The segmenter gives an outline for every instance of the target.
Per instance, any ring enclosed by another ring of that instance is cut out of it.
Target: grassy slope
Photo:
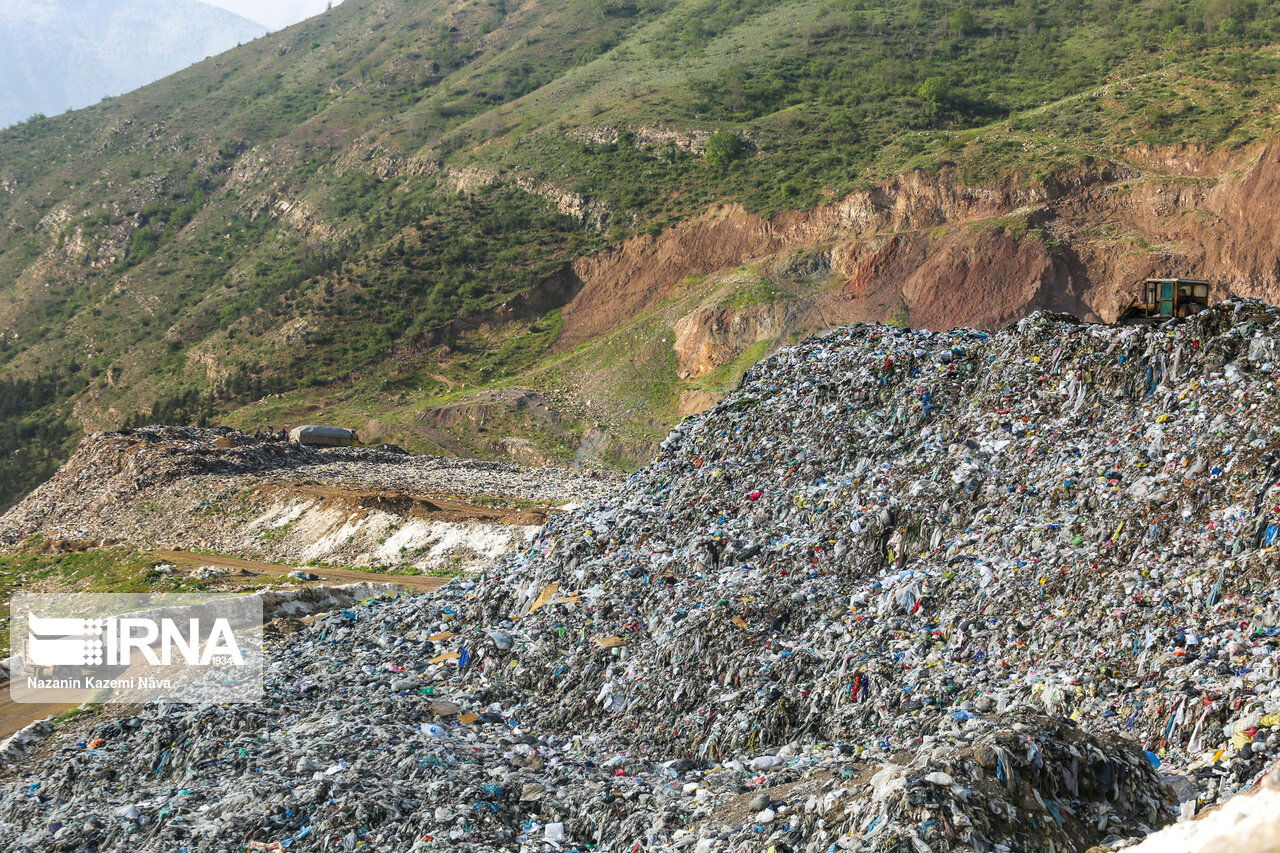
[[[95,549],[60,553],[41,548],[38,542],[0,556],[0,605],[5,609],[0,621],[0,654],[8,655],[9,631],[8,605],[12,596],[24,592],[52,593],[57,592],[169,593],[222,591],[229,588],[250,589],[264,586],[297,585],[300,581],[285,577],[256,577],[251,579],[226,577],[203,579],[179,572],[163,573],[156,568],[165,562],[152,556],[120,548]]]
[[[825,277],[795,279],[755,264],[688,280],[658,307],[637,316],[610,333],[563,352],[544,353],[558,328],[556,312],[535,322],[516,322],[497,332],[465,334],[453,343],[451,358],[433,365],[433,374],[446,382],[387,393],[392,381],[355,383],[284,393],[240,408],[222,419],[230,425],[250,429],[260,425],[312,419],[340,421],[358,426],[374,419],[391,428],[390,439],[415,452],[493,455],[502,438],[519,435],[549,459],[632,469],[644,456],[629,451],[630,446],[659,440],[678,417],[678,404],[683,393],[703,391],[719,396],[731,388],[746,369],[784,341],[759,341],[705,376],[679,378],[670,329],[678,318],[698,309],[759,307],[777,297],[802,298],[840,284]],[[418,419],[421,413],[441,407],[473,404],[487,392],[533,389],[552,400],[570,417],[552,424],[528,411],[500,405],[486,411],[482,426],[469,422],[449,428],[434,428]],[[583,454],[579,447],[586,432],[598,429],[607,431],[611,440],[598,452]],[[575,413],[575,405],[584,399],[592,402],[589,411]],[[476,384],[476,377],[497,377]]]
[[[0,384],[0,507],[46,473],[82,424],[99,429],[158,403],[145,419],[198,420],[282,391],[296,396],[243,409],[231,419],[246,424],[299,410],[304,401],[408,424],[419,406],[445,400],[461,386],[529,384],[547,388],[610,374],[648,380],[612,395],[608,408],[620,424],[639,412],[644,435],[672,416],[680,386],[650,317],[565,359],[545,360],[555,329],[515,327],[503,340],[463,340],[445,375],[416,344],[422,332],[527,288],[573,257],[732,198],[761,213],[800,208],[906,170],[953,168],[967,181],[1044,181],[1086,157],[1116,157],[1136,142],[1240,146],[1271,131],[1278,76],[1276,51],[1241,49],[1280,37],[1279,4],[1205,0],[972,2],[966,17],[952,3],[827,0],[440,2],[350,0],[326,15],[262,39],[129,95],[75,113],[0,130],[0,381],[56,375],[38,391]],[[459,195],[456,170],[543,182],[596,204],[590,223],[574,220],[507,182]],[[704,162],[697,144],[718,129],[748,141],[741,156],[718,170]],[[459,434],[421,438],[420,449],[488,450],[484,443]],[[547,446],[564,456],[584,422],[545,436]],[[41,459],[11,452],[34,442],[45,451]],[[652,130],[674,131],[668,146]]]

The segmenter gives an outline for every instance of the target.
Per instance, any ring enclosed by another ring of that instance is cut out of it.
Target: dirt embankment
[[[1135,149],[1127,163],[1092,163],[1046,186],[966,187],[948,175],[905,175],[883,186],[810,211],[763,219],[733,205],[718,206],[697,219],[656,234],[639,236],[571,264],[571,278],[582,285],[563,309],[564,327],[557,346],[564,351],[610,331],[665,301],[688,276],[706,275],[786,251],[815,248],[828,254],[834,285],[787,323],[786,333],[819,329],[849,321],[890,319],[905,307],[912,325],[923,327],[999,326],[1040,307],[1107,321],[1115,316],[1143,276],[1180,274],[1208,278],[1217,284],[1219,298],[1231,293],[1276,300],[1280,293],[1280,141],[1272,141],[1242,152],[1203,152],[1192,148]],[[722,314],[689,320],[714,330],[704,341],[691,341],[689,328],[681,330],[681,349],[721,345],[735,318]],[[758,334],[747,322],[743,334]]]
[[[301,500],[327,505],[333,509],[359,514],[374,512],[392,513],[407,519],[418,519],[448,523],[474,522],[518,526],[537,526],[545,522],[551,509],[549,504],[534,508],[515,508],[498,505],[479,505],[436,495],[415,494],[396,489],[327,486],[316,482],[273,481],[250,489],[251,496],[260,500]]]
[[[1009,245],[1021,242],[993,228],[956,229],[949,226],[980,222],[1046,200],[1047,190],[1009,186],[995,189],[963,187],[913,174],[870,192],[854,194],[841,202],[764,220],[735,205],[718,206],[695,220],[657,234],[636,237],[573,264],[574,275],[584,284],[563,311],[564,327],[557,345],[565,350],[603,334],[669,298],[677,286],[689,276],[706,275],[795,249],[819,249],[827,253],[833,276],[848,286],[830,289],[785,329],[820,328],[845,322],[888,317],[906,299],[922,318],[941,320],[945,314],[975,325],[998,321],[1006,310],[993,307],[988,293],[957,299],[967,280],[978,276],[991,280],[986,290],[1004,287],[1008,274],[1016,269],[1019,281],[1030,279],[1036,288],[1058,274],[1046,253]],[[1029,296],[1021,286],[1014,297],[999,300],[1025,303]],[[953,288],[936,288],[938,275],[954,281]],[[732,318],[709,318],[722,326]],[[942,253],[950,260],[934,260]]]

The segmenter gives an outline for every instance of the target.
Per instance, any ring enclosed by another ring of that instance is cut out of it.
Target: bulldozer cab
[[[1177,279],[1148,279],[1144,282],[1141,296],[1133,301],[1121,314],[1118,322],[1132,322],[1190,316],[1209,307],[1209,297],[1210,283],[1205,280]]]

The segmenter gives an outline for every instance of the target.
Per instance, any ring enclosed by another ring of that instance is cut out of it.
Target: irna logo
[[[208,593],[22,593],[10,599],[10,632],[18,647],[11,649],[9,695],[14,702],[49,703],[133,703],[159,701],[196,704],[259,701],[263,694],[263,596]]]
[[[139,659],[153,666],[168,666],[176,662],[191,665],[244,665],[244,657],[227,618],[206,619],[207,630],[201,631],[201,619],[176,620],[171,618],[119,617],[88,619],[38,616],[28,612],[28,640],[25,659],[34,666],[129,666]]]

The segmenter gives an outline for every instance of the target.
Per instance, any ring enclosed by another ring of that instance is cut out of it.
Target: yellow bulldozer
[[[1155,278],[1144,281],[1141,297],[1135,297],[1120,314],[1116,322],[1120,324],[1151,322],[1177,317],[1187,317],[1209,308],[1210,283],[1204,280]]]

